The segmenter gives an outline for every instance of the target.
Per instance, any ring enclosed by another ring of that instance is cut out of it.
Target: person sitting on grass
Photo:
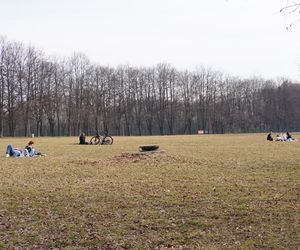
[[[270,132],[267,136],[267,140],[269,141],[273,141],[273,138],[271,133],[273,132]]]
[[[84,133],[81,133],[79,137],[79,144],[82,145],[87,145],[88,143],[87,141],[86,143],[86,138]]]
[[[287,135],[284,133],[282,133],[281,136],[283,139],[283,141],[287,141]]]
[[[34,143],[33,141],[29,141],[26,147],[25,148],[27,151],[29,155],[29,157],[38,156],[45,156],[45,154],[40,153],[42,152],[37,152],[34,147]]]
[[[278,134],[277,135],[275,141],[280,141],[280,142],[284,141],[284,138]]]
[[[298,141],[296,139],[292,137],[292,135],[288,132],[286,132],[286,141],[291,142]]]

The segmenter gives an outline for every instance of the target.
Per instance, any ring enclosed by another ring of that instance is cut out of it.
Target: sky
[[[300,22],[294,24],[290,30],[286,30],[287,26],[295,21],[299,16],[280,13],[280,9],[286,5],[287,0],[105,0],[0,0],[0,35],[10,40],[20,41],[26,45],[32,45],[41,50],[47,55],[65,58],[70,56],[75,52],[82,52],[93,62],[102,65],[117,66],[121,64],[129,64],[133,66],[152,66],[158,63],[169,63],[180,70],[193,70],[202,65],[233,75],[243,77],[259,76],[269,78],[287,77],[295,81],[300,81]]]

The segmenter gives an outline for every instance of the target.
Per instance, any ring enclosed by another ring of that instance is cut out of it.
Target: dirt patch
[[[123,161],[136,163],[141,161],[148,160],[153,160],[160,156],[164,153],[163,151],[159,151],[154,153],[153,152],[145,153],[146,152],[130,153],[123,153],[121,154],[122,155],[116,156],[112,159],[117,162],[121,162]]]
[[[188,165],[186,166],[195,165],[195,164],[199,166],[200,162],[173,155],[168,155],[163,151],[159,151],[154,153],[152,152],[127,152],[108,158],[96,160],[97,159],[72,160],[68,163],[72,164],[89,167],[106,166],[113,166],[123,164],[144,162],[151,165],[159,165],[161,162],[166,161],[170,163],[172,162],[177,164]]]
[[[71,161],[69,161],[69,163],[78,165],[91,166],[95,166],[103,164],[105,162],[102,160],[75,160],[77,161],[73,160]]]

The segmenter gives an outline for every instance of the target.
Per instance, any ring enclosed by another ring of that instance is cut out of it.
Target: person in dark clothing
[[[83,133],[81,133],[79,137],[79,144],[84,145],[88,144],[88,142],[86,142],[85,134]]]
[[[288,132],[286,132],[286,141],[291,142],[295,142],[298,140],[296,138],[292,137],[292,135]]]
[[[267,136],[267,140],[269,141],[273,141],[273,138],[270,132]]]

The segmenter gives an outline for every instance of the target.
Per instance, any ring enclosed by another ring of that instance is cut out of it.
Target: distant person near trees
[[[87,141],[86,143],[86,138],[84,133],[81,133],[79,137],[79,144],[82,145],[87,145],[88,143]]]
[[[284,141],[284,139],[282,135],[277,134],[275,142],[276,141],[280,141],[280,142]]]
[[[267,136],[267,140],[269,141],[273,141],[273,138],[271,133],[273,132],[270,132]]]
[[[296,142],[297,140],[296,138],[292,137],[292,135],[288,132],[284,133],[279,135],[279,133],[276,137],[275,141],[286,142]]]
[[[292,137],[292,135],[288,132],[286,132],[286,141],[298,141],[296,139]]]

